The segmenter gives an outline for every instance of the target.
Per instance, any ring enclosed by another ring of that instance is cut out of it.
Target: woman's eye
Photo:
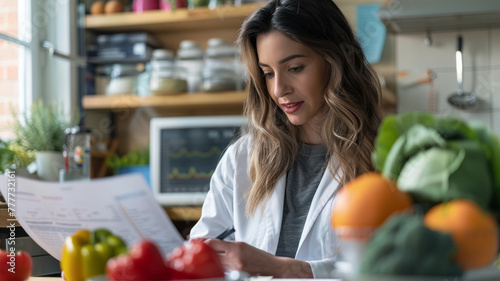
[[[297,67],[294,67],[289,69],[290,72],[299,72],[304,68],[301,66]]]
[[[264,77],[268,79],[274,77],[274,73],[270,72],[266,72],[268,73],[264,73]]]

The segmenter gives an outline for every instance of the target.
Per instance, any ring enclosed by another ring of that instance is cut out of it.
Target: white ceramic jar
[[[174,55],[172,51],[163,49],[158,49],[153,52],[151,63],[150,92],[151,91],[153,95],[162,95],[184,93],[187,91],[188,84],[183,70],[176,67]]]
[[[138,72],[136,64],[113,64],[111,72],[110,80],[106,88],[106,95],[114,95],[137,94],[137,84],[139,72]]]
[[[189,40],[185,40],[180,42],[180,46],[177,52],[177,57],[176,64],[178,68],[184,69],[188,86],[188,92],[192,93],[195,92],[199,92],[202,81],[202,74],[204,62],[204,54],[202,49],[199,44],[193,41]]]
[[[214,92],[233,91],[238,90],[238,85],[240,69],[238,69],[237,49],[226,41],[218,38],[212,38],[208,40],[208,46],[205,53],[205,65],[203,71],[203,91],[208,92]]]

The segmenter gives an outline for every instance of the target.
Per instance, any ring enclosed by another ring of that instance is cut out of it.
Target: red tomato
[[[174,250],[168,258],[166,262],[167,266],[171,267],[177,271],[182,272],[191,276],[195,279],[212,278],[216,278],[225,277],[224,269],[223,268],[218,255],[211,247],[200,240],[192,240],[187,245],[183,245]]]
[[[144,240],[133,246],[128,255],[124,255],[111,259],[107,262],[106,269],[107,278],[111,280],[129,281],[142,280],[170,280],[171,270],[165,266],[163,257],[161,253],[154,243]]]
[[[165,280],[165,276],[166,270],[164,263],[163,255],[153,242],[147,240],[143,240],[137,244],[131,249],[130,254],[131,259],[135,261],[139,268],[142,268],[149,273],[149,280]],[[140,280],[139,278],[134,280]]]
[[[19,281],[23,281],[29,279],[32,271],[32,260],[30,255],[24,251],[20,251],[15,254],[11,252],[0,251],[0,280]]]
[[[149,276],[147,272],[139,267],[137,263],[128,256],[118,256],[107,261],[106,267],[106,272],[108,280],[148,280]]]

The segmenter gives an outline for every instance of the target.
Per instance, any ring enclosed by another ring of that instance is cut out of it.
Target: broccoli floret
[[[421,216],[406,214],[399,214],[392,217],[383,225],[379,228],[372,239],[369,243],[360,264],[360,273],[368,275],[408,275],[431,276],[461,276],[463,272],[459,266],[453,262],[453,256],[456,251],[456,247],[450,235],[431,230],[424,225]]]

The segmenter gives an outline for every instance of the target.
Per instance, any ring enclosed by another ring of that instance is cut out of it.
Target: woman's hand
[[[251,246],[243,242],[232,242],[215,239],[209,239],[205,242],[220,254],[222,264],[226,270],[232,270],[243,271],[252,274],[258,274],[266,276],[272,276],[276,278],[313,278],[312,271],[310,265],[306,262],[284,257],[278,257]]]

